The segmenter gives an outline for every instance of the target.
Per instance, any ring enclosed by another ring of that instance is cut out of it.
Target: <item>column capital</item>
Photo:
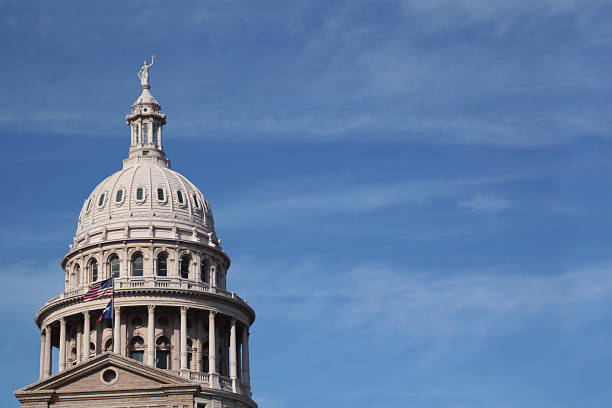
[[[147,306],[148,310],[149,313],[153,313],[155,309],[156,306],[154,305],[149,305]]]
[[[213,318],[213,320],[218,312],[214,311],[211,310],[209,313],[209,318]]]
[[[63,317],[63,316],[59,318],[60,325],[65,325],[66,322],[65,317]]]
[[[237,321],[235,318],[231,318],[230,323],[231,321],[231,325],[236,325]]]
[[[121,307],[122,306],[114,306],[114,310],[116,313],[120,313]]]
[[[82,312],[85,318],[88,319],[90,318],[90,312],[88,311],[84,311]]]
[[[189,309],[189,307],[185,306],[181,306],[180,309],[181,314],[186,314]]]

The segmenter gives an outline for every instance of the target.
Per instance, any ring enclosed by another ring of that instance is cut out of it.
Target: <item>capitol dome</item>
[[[213,216],[209,204],[197,187],[181,174],[170,169],[170,162],[165,156],[162,143],[162,127],[166,124],[166,119],[157,100],[151,94],[148,87],[143,87],[142,94],[132,105],[130,114],[125,117],[131,129],[131,143],[128,157],[123,162],[123,169],[103,180],[84,201],[78,220],[78,225],[73,246],[105,241],[111,239],[134,238],[153,238],[186,239],[204,243],[212,247],[219,247],[219,241],[215,233]]]
[[[107,234],[116,232],[123,233],[126,226],[134,233],[146,234],[153,230],[157,237],[179,237],[183,235],[200,239],[204,236],[216,245],[213,216],[208,203],[198,188],[182,175],[168,168],[166,164],[157,160],[145,161],[143,156],[136,160],[127,160],[123,169],[106,178],[98,185],[84,202],[79,218],[75,241],[78,242],[88,236],[91,238],[103,234],[105,229]]]
[[[142,91],[126,118],[130,131],[130,149],[121,169],[100,182],[84,200],[74,239],[62,260],[64,290],[46,302],[36,313],[35,321],[41,331],[41,345],[39,381],[15,393],[24,406],[72,406],[117,406],[212,407],[257,408],[251,393],[249,359],[249,330],[255,319],[255,313],[245,300],[227,288],[227,277],[230,261],[215,233],[213,217],[209,204],[198,188],[185,177],[172,170],[163,148],[162,129],[167,122],[159,103],[150,92],[148,70],[152,64],[145,63],[139,73]]]

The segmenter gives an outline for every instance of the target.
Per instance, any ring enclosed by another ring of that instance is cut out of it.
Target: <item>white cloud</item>
[[[326,265],[312,259],[290,262],[260,264],[250,259],[237,259],[230,270],[231,283],[237,282],[237,291],[252,302],[260,315],[265,314],[268,319],[296,319],[303,322],[327,322],[335,327],[345,328],[362,336],[375,335],[390,330],[414,341],[441,338],[451,341],[459,335],[474,339],[493,333],[512,331],[535,318],[547,320],[566,330],[571,330],[591,318],[597,318],[596,313],[583,314],[582,309],[596,304],[604,314],[612,294],[612,265],[604,265],[548,274],[531,274],[519,272],[509,266],[450,274],[403,270],[377,265],[358,266]]]
[[[458,201],[458,204],[462,207],[475,212],[496,213],[506,210],[511,206],[509,201],[491,194],[476,194],[467,199]]]

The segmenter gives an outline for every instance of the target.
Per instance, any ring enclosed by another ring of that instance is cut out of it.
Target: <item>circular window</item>
[[[109,368],[101,372],[101,381],[107,385],[111,385],[113,384],[117,381],[118,377],[118,374],[116,370],[112,368]]]
[[[158,318],[158,324],[163,327],[164,327],[168,326],[169,322],[167,317],[166,316],[162,316]]]
[[[132,325],[137,328],[142,327],[143,325],[143,319],[140,317],[136,317],[132,319]]]
[[[147,112],[147,108],[144,108],[143,111],[146,112]]]

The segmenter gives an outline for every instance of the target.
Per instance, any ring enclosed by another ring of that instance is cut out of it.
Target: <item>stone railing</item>
[[[233,388],[232,379],[224,376],[214,375],[218,381],[210,381],[209,373],[187,371],[183,372],[175,370],[169,370],[173,374],[187,378],[190,380],[209,388],[213,388],[220,389],[224,391],[233,392]],[[241,385],[237,384],[236,393],[251,396],[250,392],[248,388]]]
[[[140,277],[118,278],[114,279],[114,289],[117,291],[132,289],[166,289],[185,290],[211,293],[238,300],[245,303],[246,301],[233,292],[229,292],[213,286],[207,283],[188,280],[186,279],[149,276],[147,277]],[[78,296],[85,294],[88,288],[84,286],[63,292],[47,301],[46,305],[57,301]]]

